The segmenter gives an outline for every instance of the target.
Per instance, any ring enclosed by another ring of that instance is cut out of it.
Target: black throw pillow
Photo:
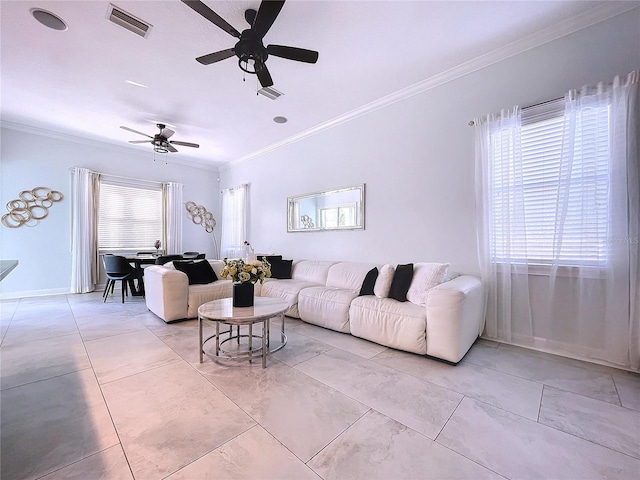
[[[374,289],[375,283],[379,273],[377,267],[374,267],[367,273],[364,280],[359,293],[359,296],[370,295],[374,295]]]
[[[401,302],[407,301],[406,296],[412,280],[413,274],[413,264],[407,264],[403,265],[397,265],[389,292],[389,297]]]
[[[292,265],[293,260],[274,260],[271,264],[271,278],[282,279],[291,279],[291,275]]]
[[[208,260],[194,262],[192,261],[174,261],[173,264],[176,269],[183,272],[187,275],[189,281],[189,285],[200,284],[208,284],[217,281],[218,279]]]
[[[266,255],[264,256],[269,263],[271,263],[274,261],[281,261],[282,259],[282,255]],[[262,260],[263,256],[261,255],[259,255],[256,257],[260,260]]]

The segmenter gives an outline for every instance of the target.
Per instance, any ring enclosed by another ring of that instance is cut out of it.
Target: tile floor
[[[144,299],[129,299],[123,306],[115,295],[103,304],[100,293],[1,301],[0,477],[4,479],[277,479],[439,479],[443,478],[634,479],[640,478],[640,375],[479,339],[457,367],[377,345],[357,338],[287,318],[288,345],[269,359],[268,369],[242,362],[215,363],[209,358],[199,365],[197,321],[166,324],[145,309]]]

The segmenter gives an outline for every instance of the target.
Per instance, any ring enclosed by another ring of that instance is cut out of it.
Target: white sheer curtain
[[[178,254],[182,253],[182,223],[183,201],[183,185],[179,183],[168,182],[162,184],[164,228],[163,231],[163,244],[167,254]]]
[[[246,183],[233,188],[227,189],[222,191],[222,212],[221,245],[221,254],[223,258],[238,258],[244,256],[244,242],[247,238],[248,196],[248,191],[249,187]]]
[[[519,259],[516,251],[526,247],[526,236],[510,235],[511,231],[523,231],[525,215],[522,183],[521,128],[521,112],[517,106],[510,110],[503,110],[500,114],[475,119],[476,133],[476,190],[479,262],[486,291],[486,311],[485,334],[489,337],[513,342],[512,329],[512,319],[517,318],[520,332],[532,336],[532,321],[529,306],[528,263]]]
[[[560,114],[553,116],[553,104],[530,110],[508,112],[476,120],[476,174],[480,265],[484,282],[488,288],[485,336],[491,338],[640,371],[640,323],[638,291],[638,203],[639,193],[636,104],[638,72],[632,72],[628,77],[567,93]]]
[[[99,193],[99,175],[85,168],[75,167],[71,170],[72,214],[71,250],[72,252],[71,293],[85,293],[93,291],[98,281],[99,270],[97,240],[97,217]]]

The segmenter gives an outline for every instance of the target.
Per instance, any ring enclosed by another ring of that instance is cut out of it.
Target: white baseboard
[[[5,300],[23,298],[31,297],[50,296],[54,295],[67,294],[71,293],[68,288],[59,288],[57,289],[47,289],[41,290],[23,291],[4,293],[0,293],[0,300]]]

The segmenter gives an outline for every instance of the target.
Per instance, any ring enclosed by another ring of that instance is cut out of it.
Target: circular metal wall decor
[[[207,233],[212,233],[216,225],[216,222],[214,218],[212,213],[207,211],[205,207],[198,205],[192,201],[188,201],[185,205],[187,211],[193,222],[193,223],[201,225],[204,227]]]
[[[62,200],[64,195],[60,192],[44,187],[36,187],[33,189],[20,192],[17,199],[12,200],[7,203],[6,207],[9,213],[3,215],[1,219],[1,223],[8,228],[17,228],[24,225],[29,226],[36,226],[40,221],[48,216],[48,210],[53,204]]]

